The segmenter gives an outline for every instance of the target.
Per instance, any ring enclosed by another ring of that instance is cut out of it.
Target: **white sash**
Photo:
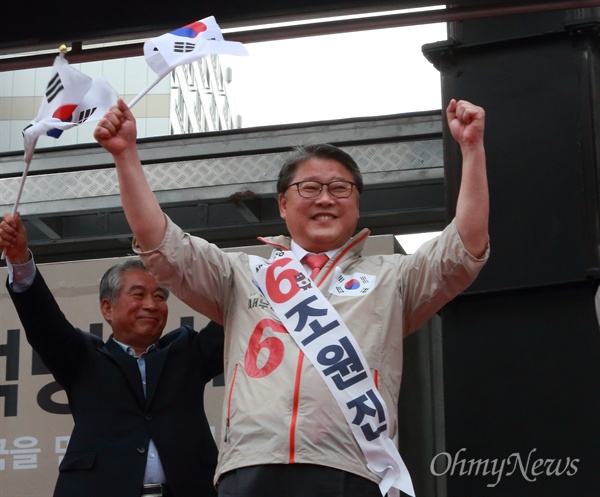
[[[275,250],[269,261],[250,254],[249,261],[254,280],[296,343],[318,371],[335,398],[366,459],[368,469],[383,479],[379,485],[382,495],[389,493],[389,497],[399,497],[399,490],[414,497],[414,490],[409,473],[394,443],[389,437],[387,408],[376,387],[369,367],[358,344],[338,313],[305,273],[303,267],[291,251]]]

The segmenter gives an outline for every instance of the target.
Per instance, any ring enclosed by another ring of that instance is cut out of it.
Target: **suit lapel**
[[[120,345],[115,342],[112,335],[100,350],[109,356],[117,364],[124,374],[141,406],[144,405],[145,401],[141,377],[138,365],[136,359],[125,352]]]

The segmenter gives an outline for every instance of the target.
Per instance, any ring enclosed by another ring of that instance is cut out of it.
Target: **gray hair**
[[[299,146],[294,149],[294,154],[287,159],[283,165],[280,171],[277,183],[277,193],[284,194],[294,177],[297,169],[300,164],[312,158],[335,160],[347,169],[352,176],[358,192],[362,194],[363,188],[363,179],[359,167],[353,158],[347,153],[339,148],[329,144],[314,144],[316,145]]]
[[[134,269],[149,272],[141,260],[137,259],[128,259],[118,263],[107,270],[101,279],[99,286],[99,297],[100,301],[107,300],[114,303],[117,300],[122,287],[123,280],[122,276],[126,271]],[[165,294],[165,300],[169,295],[167,288],[162,288]]]

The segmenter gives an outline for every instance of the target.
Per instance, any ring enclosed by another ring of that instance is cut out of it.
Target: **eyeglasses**
[[[324,186],[327,186],[330,195],[336,198],[347,198],[352,194],[353,188],[357,184],[347,181],[341,180],[338,180],[327,183],[323,183],[315,181],[302,181],[291,184],[286,188],[296,187],[299,195],[304,198],[318,198],[322,191]]]

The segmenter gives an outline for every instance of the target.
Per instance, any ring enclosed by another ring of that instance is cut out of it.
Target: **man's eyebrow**
[[[306,181],[312,181],[320,183],[324,183],[318,179],[314,176],[310,176],[304,179],[301,179],[292,183],[293,184],[294,183]],[[348,179],[344,177],[338,176],[334,178],[327,182],[324,184],[332,182],[339,181],[353,182],[353,180]]]
[[[127,291],[133,291],[140,290],[144,291],[146,290],[146,286],[137,284],[138,285],[133,285],[127,289],[129,290]],[[167,290],[163,287],[159,286],[151,290],[153,293],[159,291],[164,294],[166,295],[167,294]]]
[[[131,285],[129,288],[130,291],[135,290],[146,290],[147,287],[144,285]],[[154,292],[158,292],[167,293],[167,291],[164,287],[160,286],[157,286],[150,291]]]

